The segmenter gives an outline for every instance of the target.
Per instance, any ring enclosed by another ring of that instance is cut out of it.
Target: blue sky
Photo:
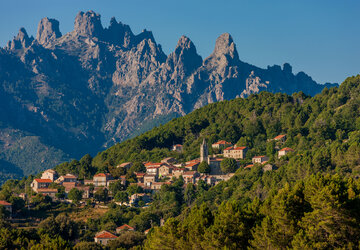
[[[212,52],[216,38],[224,32],[228,32],[233,36],[241,60],[264,68],[268,65],[290,63],[293,67],[294,72],[304,71],[320,83],[329,82],[342,82],[346,77],[360,73],[360,0],[319,0],[313,1],[303,0],[299,1],[279,0],[268,1],[264,0],[191,0],[176,1],[170,0],[75,0],[63,0],[59,1],[47,0],[15,0],[13,1],[2,1],[0,12],[0,46],[2,47],[17,34],[20,27],[25,27],[29,34],[35,36],[38,23],[42,17],[51,17],[60,21],[60,30],[64,34],[72,30],[75,16],[80,11],[93,10],[101,14],[103,26],[108,26],[111,17],[115,16],[117,20],[130,25],[134,33],[138,33],[145,28],[152,31],[157,42],[161,44],[166,55],[173,51],[181,35],[186,35],[194,42],[200,55],[205,58]]]

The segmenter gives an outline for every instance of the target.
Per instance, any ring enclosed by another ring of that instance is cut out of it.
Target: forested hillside
[[[92,158],[86,154],[82,159],[58,165],[55,169],[61,174],[70,173],[78,175],[79,179],[90,178],[96,173],[108,172],[115,176],[116,166],[122,162],[157,161],[171,155],[181,162],[199,157],[199,144],[205,137],[209,144],[222,139],[251,148],[231,179],[211,187],[204,183],[184,185],[182,178],[174,179],[172,184],[166,184],[156,193],[150,206],[146,208],[129,208],[111,203],[107,212],[101,216],[76,223],[69,219],[49,217],[46,222],[41,223],[34,237],[23,237],[35,240],[39,247],[60,245],[72,247],[77,240],[90,242],[99,230],[113,230],[119,225],[127,223],[138,231],[125,234],[128,238],[120,237],[108,244],[109,249],[120,247],[128,249],[139,245],[147,249],[283,249],[287,248],[304,249],[332,249],[336,248],[359,249],[360,244],[360,75],[346,79],[338,88],[324,89],[321,94],[311,97],[301,93],[290,95],[263,92],[244,99],[240,98],[208,105],[185,116],[171,121],[139,136],[114,146]],[[7,182],[1,189],[0,198],[10,200],[15,187],[20,191],[33,177],[27,180]],[[269,163],[276,166],[277,170],[267,171],[260,165],[245,169],[252,156],[262,154],[269,156]],[[65,220],[68,226],[87,228],[87,232],[78,230],[70,237],[67,232],[54,230],[62,225],[58,221]],[[11,235],[7,239],[0,237],[0,244],[18,238],[22,231],[8,227],[1,229],[3,234]],[[291,147],[294,151],[279,159],[276,152],[279,147]],[[183,153],[177,153],[170,150],[171,146],[178,143],[185,145]],[[280,144],[271,139],[280,134],[287,134],[286,142]],[[137,191],[130,185],[126,189],[112,190],[122,193],[127,192],[132,194]],[[90,243],[80,242],[77,249],[90,248]],[[32,244],[23,240],[17,246],[28,246]],[[141,234],[147,229],[151,229],[148,235]],[[70,217],[76,219],[76,215],[71,216],[72,211],[68,210]],[[48,240],[58,237],[56,242]],[[163,219],[165,224],[160,226]]]

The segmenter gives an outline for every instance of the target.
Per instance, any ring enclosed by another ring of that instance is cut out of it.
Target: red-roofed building
[[[285,142],[286,138],[286,134],[282,134],[284,135],[279,135],[274,138],[275,141],[278,141]]]
[[[126,224],[125,224],[121,226],[116,228],[116,233],[119,234],[122,232],[127,231],[134,231],[136,230],[132,227]]]
[[[37,192],[38,189],[43,188],[48,188],[49,186],[52,182],[50,179],[34,179],[32,183],[31,182],[31,187],[33,190],[33,191]]]
[[[246,155],[248,148],[244,146],[240,147],[236,146],[230,146],[232,147],[225,148],[223,153],[224,157],[238,159],[244,159]]]
[[[152,183],[155,183],[157,180],[157,175],[151,174],[146,174],[144,177],[144,185],[148,187],[151,187]]]
[[[38,190],[37,188],[37,193],[41,194],[45,196],[48,196],[52,198],[56,198],[56,193],[57,195],[58,191],[57,189],[45,188],[39,188]]]
[[[147,174],[145,173],[139,173],[135,172],[138,183],[144,183],[144,176]]]
[[[98,233],[97,233],[94,238],[94,241],[97,243],[99,243],[106,246],[110,240],[113,240],[117,238],[118,237],[113,234],[107,231],[102,231]]]
[[[63,184],[61,183],[68,182],[77,182],[77,177],[75,175],[69,174],[65,174],[67,175],[61,176],[55,181],[55,182],[61,185]]]
[[[269,157],[265,156],[255,156],[252,158],[252,162],[255,164],[256,163],[262,164],[268,161],[269,159]]]
[[[200,163],[200,161],[194,161],[192,162],[188,162],[185,166],[186,170],[191,171],[196,171],[198,166]]]
[[[165,176],[171,174],[173,169],[174,169],[174,167],[167,164],[163,164],[165,165],[161,165],[158,170],[160,176]]]
[[[182,174],[184,181],[186,184],[190,183],[195,184],[196,177],[200,175],[199,174],[197,171],[187,171]]]
[[[108,187],[110,183],[111,180],[113,180],[112,176],[110,174],[106,173],[101,173],[94,175],[93,179],[93,183],[95,187]]]
[[[288,147],[286,147],[278,151],[278,158],[280,158],[290,152],[293,152],[294,150]]]
[[[12,204],[7,202],[4,200],[0,200],[0,206],[3,206],[6,210],[10,212],[11,215],[12,213]]]
[[[213,144],[212,143],[212,148],[217,149],[223,149],[229,146],[232,146],[232,143],[230,142],[228,142],[224,140],[221,140],[217,142]]]

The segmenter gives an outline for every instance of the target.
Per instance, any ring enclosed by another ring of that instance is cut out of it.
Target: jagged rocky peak
[[[155,42],[155,40],[152,32],[145,29],[143,29],[142,32],[137,35],[136,38],[137,43],[141,42],[143,40],[148,40],[150,39],[154,44]]]
[[[44,45],[47,44],[57,38],[61,37],[62,35],[59,29],[59,21],[45,17],[39,22],[36,38],[36,39],[39,43]]]
[[[292,66],[288,63],[284,63],[283,68],[284,73],[288,74],[292,74]]]
[[[176,47],[174,52],[170,54],[167,61],[168,63],[172,63],[174,65],[178,65],[184,72],[186,74],[193,72],[196,68],[200,67],[202,63],[202,59],[200,55],[197,54],[196,48],[192,41],[187,37],[183,35],[179,40]]]
[[[29,47],[34,39],[33,37],[29,37],[25,29],[26,28],[21,27],[16,37],[11,41],[10,40],[5,48],[13,50],[25,48]]]
[[[103,33],[103,28],[101,22],[101,16],[93,11],[89,11],[87,12],[79,12],[75,19],[74,27],[74,31],[79,35],[81,35],[91,37],[95,37],[100,38]]]
[[[131,30],[130,26],[127,25],[116,21],[115,17],[112,17],[110,21],[110,26],[107,28],[105,28],[105,32],[104,39],[105,40],[110,43],[114,44],[119,45],[126,48],[130,47],[133,44],[134,40],[134,35],[132,31]]]
[[[225,33],[221,35],[216,39],[216,41],[215,48],[213,54],[218,55],[227,55],[231,57],[233,59],[238,59],[238,53],[236,49],[236,46],[233,40],[233,39],[229,33]]]

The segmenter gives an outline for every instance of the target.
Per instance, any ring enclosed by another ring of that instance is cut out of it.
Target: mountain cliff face
[[[197,53],[195,46],[189,38],[182,36],[179,40],[174,52],[167,56],[156,42],[151,32],[145,30],[136,36],[128,26],[112,18],[108,27],[103,27],[99,14],[91,11],[85,13],[81,12],[76,16],[73,31],[63,35],[60,31],[58,20],[43,18],[39,24],[36,38],[29,37],[25,29],[21,28],[17,36],[4,47],[0,49],[0,144],[1,150],[0,172],[6,173],[15,167],[18,175],[33,173],[72,157],[79,157],[88,152],[94,154],[102,148],[126,139],[137,131],[173,117],[180,116],[209,103],[237,97],[243,97],[262,91],[293,93],[301,90],[311,96],[321,91],[325,85],[318,84],[303,72],[293,75],[290,64],[284,64],[283,68],[277,65],[262,69],[241,61],[234,42],[230,34],[224,33],[216,40],[214,52],[204,60]]]

